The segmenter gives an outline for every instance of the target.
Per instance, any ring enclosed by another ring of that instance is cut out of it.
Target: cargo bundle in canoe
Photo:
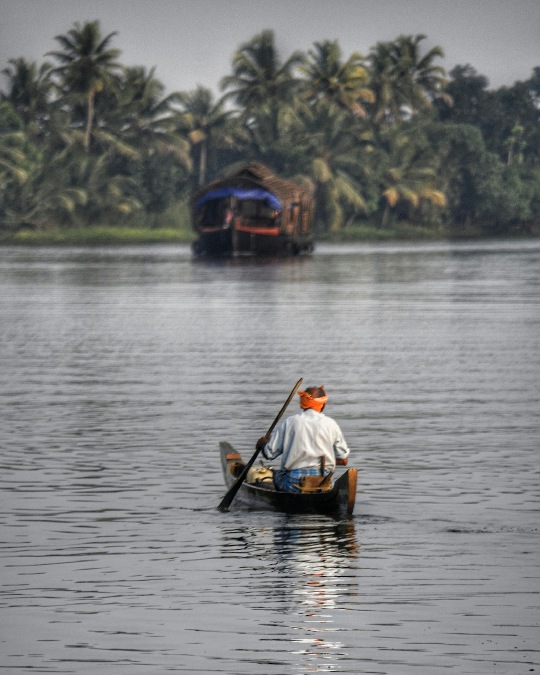
[[[300,493],[281,492],[275,489],[273,480],[262,472],[260,479],[256,478],[257,472],[254,473],[254,482],[243,482],[237,494],[236,499],[252,509],[270,509],[288,513],[315,513],[339,516],[352,515],[355,504],[357,480],[357,469],[349,468],[340,475],[329,490]],[[221,460],[227,490],[233,485],[246,465],[241,456],[229,443],[221,442],[220,447]]]
[[[201,256],[222,256],[239,254],[260,255],[296,255],[314,250],[311,232],[314,207],[311,195],[297,184],[278,177],[262,164],[251,163],[226,178],[210,183],[195,194],[191,202],[192,226],[198,236],[193,245],[194,254]]]

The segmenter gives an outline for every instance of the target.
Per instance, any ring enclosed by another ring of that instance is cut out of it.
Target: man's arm
[[[344,438],[340,428],[336,424],[337,430],[337,434],[334,443],[333,447],[337,465],[347,465],[350,451]]]
[[[274,430],[270,437],[265,436],[260,438],[257,442],[256,447],[257,449],[261,449],[264,457],[268,460],[276,459],[283,451],[283,434],[284,422],[281,422]]]

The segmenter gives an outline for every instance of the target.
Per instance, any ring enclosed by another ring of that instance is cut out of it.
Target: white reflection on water
[[[295,628],[305,637],[292,638],[292,643],[298,643],[300,648],[291,652],[302,657],[296,667],[297,670],[305,672],[335,672],[339,666],[339,656],[343,655],[344,642],[334,639],[334,614],[340,607],[340,599],[346,595],[350,596],[357,585],[352,575],[348,575],[348,570],[357,554],[354,523],[348,522],[331,529],[327,527],[316,532],[311,531],[308,536],[302,536],[302,531],[296,530],[290,540],[291,563],[297,570],[298,587],[293,594],[301,621]],[[347,575],[349,583],[343,581],[343,575]],[[336,552],[337,541],[340,549]],[[309,542],[314,539],[313,545]]]
[[[284,653],[293,657],[290,666],[293,672],[336,672],[345,646],[338,638],[340,629],[336,622],[336,614],[346,609],[352,596],[357,595],[356,563],[359,553],[354,520],[335,521],[329,518],[313,516],[290,516],[275,522],[272,528],[262,527],[233,530],[228,529],[224,541],[224,552],[231,553],[230,542],[241,540],[246,546],[243,555],[265,560],[265,574],[260,571],[247,582],[245,593],[250,600],[259,599],[263,612],[271,598],[274,618],[267,624],[282,635],[280,647],[273,647],[272,653],[283,658]],[[273,580],[268,588],[268,573]],[[272,645],[272,640],[269,636],[265,641]]]

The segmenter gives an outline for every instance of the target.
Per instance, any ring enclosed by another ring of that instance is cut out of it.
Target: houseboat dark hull
[[[355,504],[357,481],[357,469],[352,468],[344,471],[335,481],[331,490],[323,492],[301,493],[290,493],[276,490],[272,481],[262,481],[258,484],[243,482],[235,498],[249,508],[260,510],[273,510],[288,513],[313,513],[337,516],[352,516]],[[221,462],[226,486],[228,490],[235,482],[245,465],[240,455],[232,447],[229,443],[221,442],[220,447]]]
[[[241,231],[231,228],[222,228],[214,231],[200,232],[192,247],[193,253],[197,256],[223,257],[238,255],[265,256],[292,256],[313,253],[314,247],[311,238],[295,238],[279,232],[270,234],[253,231],[249,232]]]

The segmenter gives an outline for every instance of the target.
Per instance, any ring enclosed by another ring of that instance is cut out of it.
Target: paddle
[[[217,508],[221,511],[227,511],[238,491],[245,479],[249,470],[255,461],[262,448],[256,450],[252,457],[248,462],[240,475],[223,498]],[[293,388],[289,396],[276,417],[264,436],[269,437],[282,416],[300,385],[303,378],[300,378]]]

